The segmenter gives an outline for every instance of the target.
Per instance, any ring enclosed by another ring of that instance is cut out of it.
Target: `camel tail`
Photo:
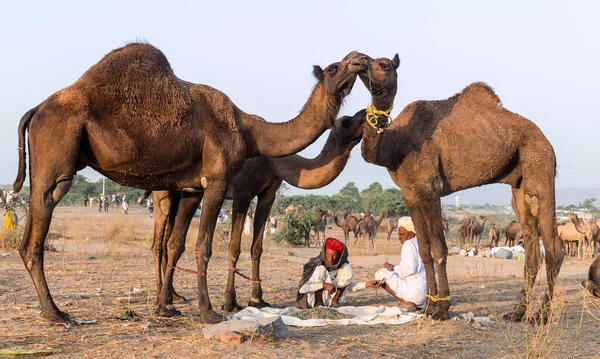
[[[18,129],[18,154],[19,158],[18,171],[17,177],[13,185],[13,189],[15,193],[18,193],[22,188],[26,175],[26,147],[25,138],[28,127],[33,116],[37,111],[37,106],[27,112],[22,118],[19,124]]]

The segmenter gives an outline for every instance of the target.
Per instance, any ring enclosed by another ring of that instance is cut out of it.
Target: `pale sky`
[[[492,3],[485,1],[335,1],[212,2],[116,1],[90,2],[73,1],[3,2],[0,29],[0,184],[13,184],[17,169],[17,126],[22,115],[54,92],[72,83],[111,50],[140,38],[149,42],[165,52],[177,76],[188,81],[210,85],[224,92],[244,111],[257,114],[272,122],[286,121],[296,116],[309,95],[315,82],[311,74],[313,63],[324,67],[356,49],[373,57],[391,57],[397,52],[402,61],[399,71],[399,88],[392,116],[396,116],[406,104],[416,100],[446,99],[474,81],[484,81],[493,87],[506,108],[527,117],[539,126],[553,145],[558,159],[557,188],[576,187],[600,187],[599,133],[600,93],[600,20],[600,1],[505,1]],[[354,181],[361,190],[377,180],[385,187],[394,187],[385,169],[364,162],[357,145],[344,172],[331,185],[311,193],[335,193],[349,181]],[[358,80],[339,115],[353,114],[370,102],[367,90]],[[302,153],[309,158],[319,153],[327,134]],[[93,180],[100,177],[95,171],[88,169],[81,172]]]

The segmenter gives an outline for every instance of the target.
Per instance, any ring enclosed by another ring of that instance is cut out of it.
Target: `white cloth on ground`
[[[339,305],[343,302],[348,292],[364,288],[365,283],[360,283],[352,282],[353,276],[352,269],[349,263],[344,263],[339,269],[328,272],[325,266],[320,265],[316,267],[308,281],[299,289],[299,292],[303,294],[307,294],[307,302],[309,307],[313,308],[315,303],[315,292],[319,290],[323,289],[323,282],[333,284],[336,289],[331,295],[328,291],[324,290],[322,292],[323,305],[327,307],[331,306],[331,302],[338,288],[346,288],[338,300]]]

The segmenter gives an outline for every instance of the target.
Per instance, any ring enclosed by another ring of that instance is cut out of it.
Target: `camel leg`
[[[204,192],[204,196],[202,210],[200,220],[200,225],[196,247],[196,252],[197,270],[201,273],[198,277],[199,299],[200,316],[203,323],[212,324],[223,321],[224,317],[213,311],[209,296],[207,282],[207,270],[209,261],[212,255],[212,245],[215,228],[220,208],[221,208],[228,188],[228,183],[219,177],[215,176],[206,176],[209,178],[213,178]]]
[[[252,286],[252,296],[247,305],[258,308],[269,307],[271,303],[268,303],[263,300],[263,293],[260,278],[260,266],[261,256],[263,252],[263,239],[264,233],[263,229],[276,197],[276,192],[279,187],[280,183],[275,186],[272,186],[259,195],[256,211],[255,220],[255,231],[251,249],[252,263],[252,277],[253,281]]]
[[[164,205],[168,205],[167,210],[166,225],[165,223],[162,245],[161,272],[163,277],[165,273],[168,261],[168,241],[172,234],[175,223],[176,217],[178,213],[178,209],[181,198],[181,192],[173,191],[169,191],[169,201]],[[186,298],[180,295],[175,291],[174,287],[172,287],[171,290],[173,294],[174,301],[179,302],[186,302]]]
[[[427,219],[424,212],[423,213],[419,205],[420,198],[416,196],[411,192],[405,190],[404,195],[408,211],[413,221],[417,235],[419,254],[423,262],[426,274],[427,288],[427,294],[431,296],[436,296],[438,293],[433,260],[430,244],[430,240],[428,232],[428,228]],[[427,315],[432,315],[436,310],[436,303],[429,298],[423,311]]]
[[[158,299],[162,286],[162,279],[165,272],[163,265],[166,267],[166,261],[163,260],[166,256],[165,246],[168,239],[165,234],[168,215],[168,211],[170,207],[170,191],[153,191],[151,195],[156,209],[154,212],[154,224],[153,239],[151,249],[153,255],[155,267],[155,274],[157,286],[156,297],[156,304],[158,304]],[[166,206],[166,212],[164,210]]]
[[[73,128],[68,124],[63,124],[64,117],[51,116],[40,112],[31,119],[29,130],[30,168],[30,186],[31,190],[29,208],[24,234],[19,246],[18,251],[32,280],[40,302],[42,317],[52,322],[70,323],[69,315],[60,311],[53,300],[44,274],[44,244],[49,229],[54,208],[69,190],[76,170],[81,132],[81,128]],[[48,138],[53,138],[54,147],[49,149],[45,144]],[[79,123],[79,121],[64,121],[68,123]],[[42,120],[44,125],[39,125]]]
[[[167,257],[167,265],[163,277],[163,284],[158,299],[158,305],[154,313],[161,316],[170,317],[181,313],[173,307],[173,285],[174,267],[185,250],[185,243],[187,234],[191,220],[202,199],[202,193],[181,193],[181,199],[177,211],[177,216],[168,242]]]
[[[53,300],[46,281],[43,265],[44,263],[44,249],[45,239],[48,232],[53,211],[58,202],[68,191],[72,182],[72,175],[63,175],[60,181],[51,185],[41,186],[37,182],[37,178],[32,179],[29,212],[25,228],[24,236],[19,246],[19,253],[32,279],[37,292],[41,307],[41,313],[44,318],[52,322],[57,322],[70,323],[69,316],[65,313],[60,311]]]
[[[444,239],[443,228],[440,218],[442,218],[441,207],[441,203],[439,197],[431,200],[422,200],[418,203],[422,213],[426,214],[428,241],[430,245],[430,254],[438,270],[438,293],[439,298],[445,298],[450,297],[449,283],[447,276],[447,261],[448,249]],[[435,311],[432,315],[432,319],[437,320],[448,320],[449,316],[448,312],[450,307],[450,300],[441,300],[436,303],[436,307]],[[435,273],[434,275],[434,283],[435,281]]]
[[[238,259],[241,252],[241,244],[243,228],[247,213],[252,199],[240,194],[236,193],[233,201],[232,214],[232,228],[229,246],[229,268],[236,268]],[[222,310],[227,311],[239,310],[243,308],[237,302],[237,296],[235,288],[235,272],[230,269],[228,273],[227,283],[225,293],[225,301]],[[255,217],[254,230],[256,230],[256,219]]]

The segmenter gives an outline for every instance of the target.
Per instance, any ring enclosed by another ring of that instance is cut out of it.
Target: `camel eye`
[[[381,62],[380,67],[384,70],[388,69],[389,66],[387,64],[383,63],[382,64]]]
[[[335,73],[337,70],[337,66],[335,65],[330,66],[327,70],[327,71],[331,73]]]

